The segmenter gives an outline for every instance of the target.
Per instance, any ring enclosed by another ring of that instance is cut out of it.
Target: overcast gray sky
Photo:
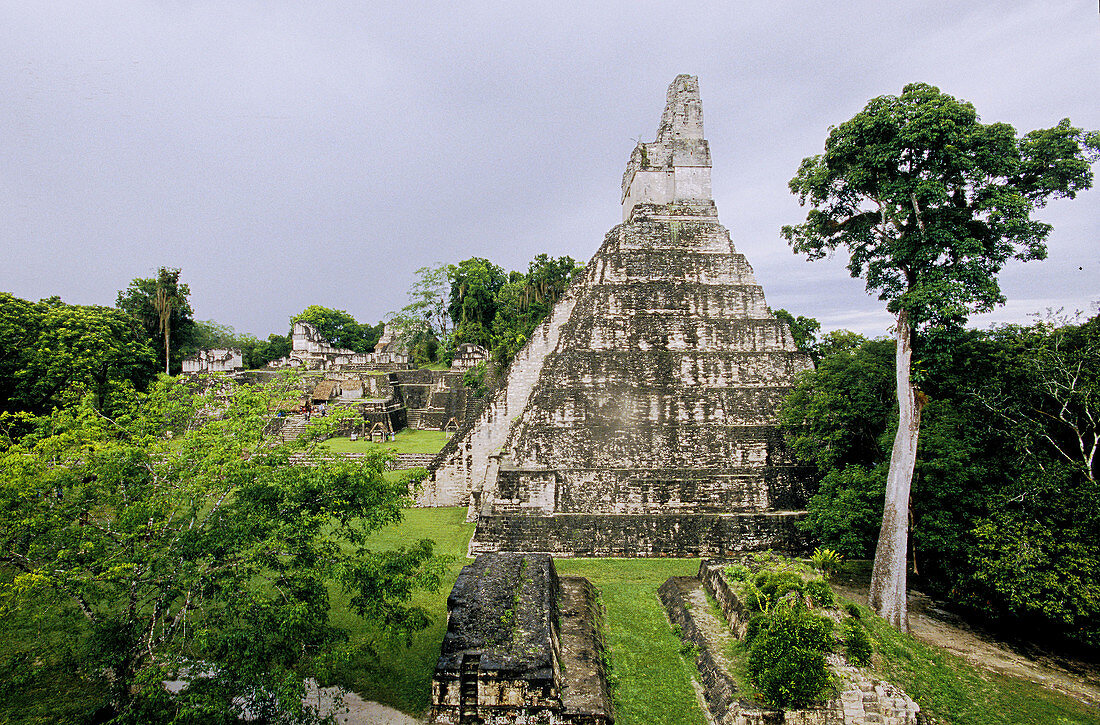
[[[925,81],[974,104],[984,120],[1010,122],[1021,132],[1071,118],[1076,126],[1100,129],[1100,20],[1096,0],[764,2],[373,2],[177,1],[60,2],[0,0],[0,289],[31,300],[57,294],[72,303],[109,305],[133,277],[154,276],[158,266],[181,267],[197,319],[212,319],[261,336],[287,330],[287,319],[312,303],[339,308],[372,323],[402,306],[417,267],[479,256],[516,270],[540,252],[587,261],[619,218],[620,177],[636,139],[653,140],[668,84],[680,72],[699,76],[719,216],[752,264],[772,306],[871,334],[885,334],[890,319],[837,259],[810,263],[791,254],[777,230],[805,216],[785,187],[803,157],[821,152],[828,128],[849,118],[874,96],[899,93],[906,82]],[[1001,276],[1009,307],[975,322],[1026,321],[1025,314],[1049,307],[1085,308],[1100,297],[1100,192],[1091,191],[1043,209],[1039,217],[1055,225],[1046,262],[1010,265]]]

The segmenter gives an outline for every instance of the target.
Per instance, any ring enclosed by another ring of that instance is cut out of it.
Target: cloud
[[[777,231],[805,214],[785,188],[802,157],[820,152],[829,125],[848,119],[870,98],[923,79],[974,102],[986,121],[1005,120],[1024,130],[1067,116],[1083,127],[1100,128],[1100,103],[1091,87],[1100,46],[1092,8],[1076,3],[1026,2],[1007,8],[950,3],[810,5],[801,2],[689,3],[395,3],[117,2],[6,3],[0,10],[0,224],[0,289],[31,299],[57,294],[72,302],[109,304],[129,280],[166,264],[183,268],[197,315],[264,336],[285,330],[287,318],[314,302],[343,309],[372,322],[401,306],[418,266],[482,256],[519,270],[537,253],[567,254],[586,262],[619,218],[619,178],[636,138],[652,138],[670,79],[682,71],[699,75],[719,213],[764,285],[770,304],[832,324],[875,325],[882,305],[849,277],[841,260],[808,264],[787,251]],[[1095,264],[1096,191],[1052,208],[1051,258],[1026,274],[1006,268],[1005,289],[1010,298],[1064,300],[1072,306],[1096,291],[1075,268]]]

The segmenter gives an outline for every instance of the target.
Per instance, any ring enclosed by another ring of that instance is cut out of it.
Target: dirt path
[[[338,712],[336,719],[340,725],[421,725],[424,721],[416,719],[397,710],[373,701],[367,701],[352,692],[345,693],[341,699],[336,688],[317,688],[313,680],[307,680],[308,689],[306,701],[317,706],[323,714]]]
[[[1080,700],[1100,705],[1100,668],[1097,664],[1039,652],[1034,656],[1028,656],[1014,650],[987,633],[968,626],[964,621],[937,608],[935,602],[919,592],[909,592],[910,625],[912,634],[923,642],[943,648],[965,659],[972,664],[986,670],[1030,681]],[[863,604],[867,602],[867,588],[852,584],[832,586],[840,595]]]

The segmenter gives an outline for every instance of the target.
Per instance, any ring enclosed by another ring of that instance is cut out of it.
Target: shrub
[[[751,580],[751,585],[746,597],[746,604],[752,609],[758,611],[767,611],[786,595],[792,592],[801,594],[805,586],[801,576],[798,572],[786,570],[782,571],[763,570],[757,573]]]
[[[846,619],[841,624],[845,653],[848,660],[852,664],[865,667],[870,665],[873,652],[872,644],[869,636],[859,619]]]
[[[473,393],[473,397],[480,398],[486,393],[485,378],[487,366],[484,361],[468,369],[463,374],[463,385]]]
[[[731,582],[738,582],[747,581],[751,572],[744,564],[734,564],[725,568],[724,572],[727,580]]]
[[[805,583],[804,590],[806,595],[812,599],[815,605],[823,607],[833,607],[836,603],[836,598],[831,588],[824,579],[815,579]]]
[[[746,644],[751,646],[752,642],[763,627],[767,621],[767,615],[759,613],[752,616],[748,621],[746,625],[746,632],[744,640]]]
[[[811,613],[798,605],[775,607],[760,627],[750,648],[748,666],[750,680],[761,692],[769,704],[780,708],[802,707],[822,698],[832,685],[833,679],[826,665],[825,653],[830,650],[830,639],[833,625],[831,620]]]
[[[823,578],[827,579],[832,571],[834,571],[843,559],[842,555],[832,549],[826,548],[816,548],[813,553],[811,561],[814,568],[821,571]]]

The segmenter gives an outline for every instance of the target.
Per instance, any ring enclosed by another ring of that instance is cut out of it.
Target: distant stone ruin
[[[499,553],[478,556],[474,563],[463,568],[448,599],[448,626],[433,679],[430,723],[453,725],[472,723],[491,725],[538,723],[545,725],[608,725],[614,721],[605,672],[599,608],[593,587],[581,577],[558,577],[550,556],[537,554]]]
[[[213,348],[200,350],[189,356],[182,361],[182,374],[194,374],[220,372],[233,373],[244,369],[243,351],[237,348]]]
[[[423,505],[469,505],[469,519],[478,521],[470,551],[540,551],[579,556],[715,556],[752,548],[799,548],[802,540],[793,523],[803,514],[806,471],[791,464],[776,424],[776,410],[800,373],[813,367],[807,355],[797,350],[789,329],[773,315],[744,255],[737,253],[711,199],[709,146],[704,138],[697,78],[681,75],[672,82],[655,141],[636,145],[622,181],[623,223],[611,229],[599,250],[514,360],[505,380],[478,417],[465,425],[436,459],[420,500]]]
[[[451,370],[466,370],[474,367],[483,362],[487,361],[489,357],[489,352],[483,347],[474,343],[465,342],[459,345],[452,360]]]
[[[403,370],[411,367],[409,355],[393,342],[392,335],[385,329],[373,353],[359,353],[346,349],[333,346],[312,324],[296,321],[292,330],[292,348],[289,356],[269,363],[269,367],[283,368],[290,367],[306,370]]]

